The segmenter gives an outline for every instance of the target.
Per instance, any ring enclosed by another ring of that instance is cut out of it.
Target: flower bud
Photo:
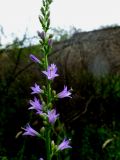
[[[40,100],[42,101],[42,105],[45,106],[46,102],[45,104],[44,100]]]
[[[44,86],[43,84],[42,89],[45,90],[46,88],[45,84]]]
[[[54,140],[52,140],[51,145],[54,146],[55,145]]]
[[[55,97],[56,95],[56,91],[54,89],[52,92]]]
[[[50,11],[48,11],[47,16],[48,17],[50,17]]]
[[[48,108],[51,108],[52,107],[52,103],[49,103],[48,106]]]
[[[43,31],[41,32],[37,31],[38,36],[43,40],[45,39],[45,32]]]
[[[53,34],[50,34],[49,37],[49,39],[53,38]]]
[[[32,54],[29,55],[31,56],[29,56],[32,61],[36,63],[43,64],[41,62],[37,57]]]
[[[48,44],[51,48],[53,43],[52,39],[50,39],[48,40]]]
[[[47,123],[48,125],[47,121],[43,121],[43,123],[46,127]]]
[[[57,149],[57,145],[55,143],[53,139],[51,142],[51,144],[52,152],[55,153],[56,153]]]
[[[41,133],[44,133],[45,129],[45,127],[42,127],[40,130]]]
[[[49,30],[50,23],[50,19],[48,19],[47,23],[47,27]]]

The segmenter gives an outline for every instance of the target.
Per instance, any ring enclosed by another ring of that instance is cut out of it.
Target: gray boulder
[[[97,30],[96,30],[88,32],[83,32],[74,34],[72,38],[68,40],[58,43],[54,44],[53,51],[49,58],[51,62],[55,63],[58,66],[60,74],[62,75],[62,80],[63,78],[65,83],[69,82],[69,83],[72,87],[75,83],[78,84],[80,83],[81,74],[85,73],[89,73],[97,77],[103,76],[114,73],[119,75],[120,71],[120,27],[113,27],[109,28]]]

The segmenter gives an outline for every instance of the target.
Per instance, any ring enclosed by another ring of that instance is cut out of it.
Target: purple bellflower
[[[53,125],[58,117],[59,115],[60,114],[56,114],[56,110],[54,109],[50,111],[48,111],[47,117],[48,115],[49,123],[51,123]]]
[[[40,104],[39,98],[38,100],[35,96],[34,99],[34,101],[30,100],[29,102],[31,105],[32,106],[27,109],[35,109],[37,112],[37,114],[41,114],[42,112],[42,104]]]
[[[51,66],[48,66],[48,67],[47,71],[43,71],[43,72],[47,77],[49,80],[53,80],[54,78],[58,76],[58,74],[56,74],[57,70],[57,68],[55,64],[51,64]]]
[[[41,62],[37,57],[32,54],[30,54],[30,58],[33,62],[41,64]]]
[[[37,136],[39,136],[39,133],[32,128],[28,123],[26,126],[26,128],[22,128],[26,131],[22,134],[24,135]]]
[[[69,145],[70,141],[71,140],[68,140],[64,139],[62,143],[59,145],[58,146],[58,150],[62,150],[61,151],[68,148],[73,148]]]
[[[73,98],[70,96],[71,94],[70,90],[67,90],[67,86],[64,86],[64,90],[57,94],[57,97],[60,98],[68,97]]]
[[[34,87],[30,87],[32,90],[31,94],[36,94],[43,93],[43,90],[39,88],[41,87],[35,83],[35,86]]]

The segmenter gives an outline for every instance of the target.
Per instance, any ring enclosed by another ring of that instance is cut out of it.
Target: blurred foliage
[[[111,28],[116,29],[120,27],[118,24],[117,24],[110,24],[112,25],[108,25],[100,26],[100,29],[113,29]]]
[[[75,34],[81,32],[81,29],[78,29],[74,27],[70,27],[70,29],[66,30],[59,27],[57,28],[52,28],[51,31],[54,36],[53,39],[54,37],[54,41],[58,41],[56,42],[61,41],[62,41],[66,40],[70,38]]]
[[[16,134],[20,131],[22,126],[24,126],[27,122],[29,116],[27,113],[28,101],[30,98],[30,87],[34,82],[35,81],[37,82],[39,78],[39,71],[37,67],[29,60],[29,54],[32,53],[36,55],[40,52],[39,48],[40,47],[36,46],[23,47],[24,46],[24,42],[26,39],[26,37],[23,37],[23,40],[16,39],[12,44],[1,50],[0,59],[0,67],[1,71],[0,76],[0,98],[1,96],[0,105],[0,126],[1,130],[0,135],[0,156],[4,156],[6,155],[10,158],[11,156],[13,160],[13,157],[18,155],[18,151],[22,151],[24,139],[22,142],[22,137],[17,139],[15,138]],[[32,71],[35,74],[31,74],[31,69]],[[34,72],[35,68],[37,68],[36,72]],[[21,155],[20,152],[19,155]],[[21,143],[20,141],[21,138]]]
[[[119,160],[120,158],[120,132],[117,130],[112,129],[115,127],[115,126],[112,128],[108,128],[107,126],[103,126],[98,128],[95,126],[90,125],[85,127],[83,133],[82,141],[81,145],[82,145],[80,149],[80,156],[81,156],[83,160],[93,160],[91,159],[98,160],[114,160],[112,159]],[[106,143],[105,147],[103,149],[102,145]]]

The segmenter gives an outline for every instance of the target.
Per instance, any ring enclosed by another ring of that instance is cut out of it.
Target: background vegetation
[[[25,46],[26,35],[22,40],[16,38],[13,43],[0,50],[0,159],[5,160],[35,160],[40,157],[39,152],[40,150],[44,152],[44,146],[42,141],[38,143],[38,140],[34,138],[28,138],[22,137],[21,132],[21,127],[25,125],[30,118],[30,122],[36,129],[41,124],[33,117],[31,120],[31,116],[28,111],[28,102],[30,98],[30,86],[36,82],[43,81],[39,78],[40,76],[40,71],[38,67],[32,63],[29,59],[29,54],[32,53],[39,57],[40,50],[38,45],[30,45],[26,47]],[[73,105],[80,105],[80,104],[85,106],[85,110],[81,111],[81,108],[80,111],[82,113],[75,113],[75,110],[70,109],[70,117],[66,117],[65,122],[66,127],[68,130],[68,134],[71,133],[72,135],[72,144],[73,148],[70,154],[71,159],[66,155],[65,160],[75,159],[78,160],[120,160],[120,117],[119,113],[120,101],[120,75],[116,75],[112,74],[98,79],[89,74],[84,74],[81,78],[81,86],[78,87],[80,89],[81,97],[85,97],[83,99]],[[70,37],[69,33],[68,33],[63,30],[59,32],[63,34],[55,40],[59,41],[64,40]],[[67,103],[62,102],[63,109]],[[77,86],[73,93],[77,93],[77,88]],[[59,30],[56,29],[57,35]],[[65,112],[64,108],[61,112]]]

